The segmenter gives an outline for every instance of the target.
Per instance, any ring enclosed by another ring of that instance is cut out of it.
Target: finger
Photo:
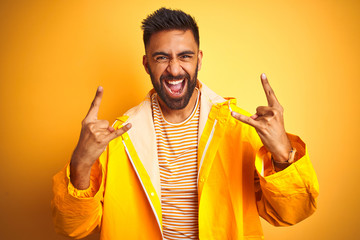
[[[256,114],[252,115],[250,118],[254,119],[254,120],[258,118],[260,116]]]
[[[103,128],[107,129],[109,126],[109,122],[106,120],[97,120],[96,123],[96,127],[100,128],[101,129],[105,129]]]
[[[86,118],[92,118],[97,119],[97,117],[101,101],[103,94],[103,90],[102,86],[99,86],[96,92],[96,94],[92,102],[89,110],[87,114]]]
[[[126,132],[132,127],[131,123],[129,123],[127,124],[121,128],[118,129],[114,131],[108,135],[107,140],[109,142],[114,139],[122,135]]]
[[[273,107],[265,106],[259,106],[261,107],[257,107],[256,112],[257,115],[260,116],[269,115],[273,115],[273,109],[274,109]]]
[[[263,72],[261,75],[261,80],[263,88],[265,92],[268,103],[268,106],[275,106],[279,103],[272,88],[271,87],[265,74]]]
[[[108,138],[106,137],[110,134],[109,133],[108,129],[98,129],[97,131],[92,134],[97,138],[102,139]]]
[[[111,126],[110,126],[107,128],[110,133],[111,131],[111,133],[115,131],[115,129]]]
[[[244,123],[254,127],[257,128],[259,127],[259,123],[251,117],[246,116],[236,112],[232,111],[231,114],[234,118]]]

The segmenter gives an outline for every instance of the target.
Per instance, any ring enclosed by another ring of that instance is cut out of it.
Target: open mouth
[[[164,80],[164,83],[165,87],[169,94],[170,95],[174,97],[179,97],[183,94],[187,80],[186,82],[185,79],[186,78],[179,80]]]

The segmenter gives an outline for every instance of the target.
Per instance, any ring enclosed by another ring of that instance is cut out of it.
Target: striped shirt
[[[199,95],[194,109],[190,116],[183,122],[174,124],[166,121],[163,116],[157,100],[156,92],[152,97],[153,116],[157,142],[158,156],[160,172],[161,192],[162,222],[164,239],[198,239],[198,204],[197,181],[197,158],[198,130],[200,106],[199,101]]]

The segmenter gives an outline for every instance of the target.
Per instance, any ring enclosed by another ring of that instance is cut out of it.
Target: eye
[[[180,58],[182,61],[190,61],[193,57],[194,56],[190,55],[184,54],[186,55],[181,55]]]
[[[168,61],[168,57],[164,56],[158,56],[154,59],[159,62],[163,62]]]

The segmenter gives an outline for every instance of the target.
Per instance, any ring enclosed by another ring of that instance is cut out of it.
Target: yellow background
[[[267,104],[259,79],[261,72],[267,73],[269,80],[285,110],[285,121],[287,131],[300,135],[306,143],[320,182],[320,193],[317,212],[313,216],[297,225],[289,228],[275,228],[263,221],[264,232],[266,240],[305,239],[356,239],[360,212],[359,201],[360,193],[358,184],[360,119],[359,109],[360,1],[318,1],[314,0],[274,1],[239,0],[205,1],[184,0],[180,1],[139,0],[125,1],[15,1],[0,1],[0,112],[1,116],[0,133],[1,162],[0,169],[0,239],[66,239],[55,234],[53,230],[50,207],[52,176],[63,167],[70,157],[78,138],[81,120],[85,116],[98,84],[104,86],[104,95],[99,117],[111,122],[127,109],[141,101],[151,86],[150,81],[141,64],[144,51],[140,23],[149,13],[162,6],[182,9],[196,17],[200,28],[201,48],[204,52],[203,65],[198,78],[221,95],[237,97],[239,106],[251,112],[258,106]]]

